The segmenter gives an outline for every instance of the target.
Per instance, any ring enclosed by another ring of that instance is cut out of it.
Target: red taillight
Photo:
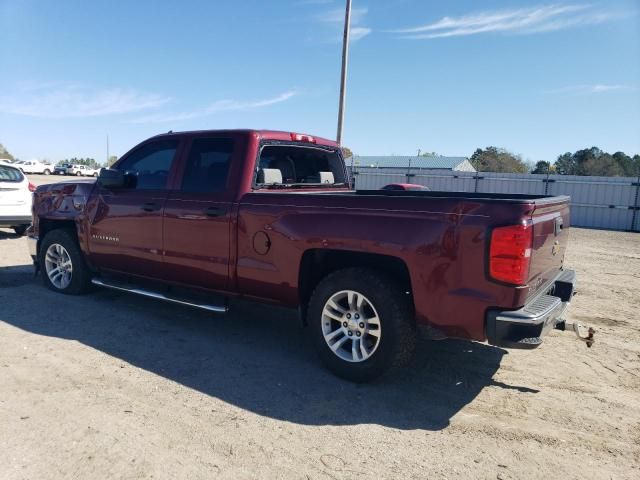
[[[316,140],[313,136],[296,133],[291,133],[291,140],[294,141],[306,142],[315,144]]]
[[[489,265],[489,273],[492,278],[507,283],[517,285],[525,285],[528,278],[532,249],[533,233],[532,226],[528,224],[516,225],[496,228],[492,231],[490,244]]]
[[[30,192],[35,192],[36,190],[36,186],[30,182],[29,181],[28,188]]]

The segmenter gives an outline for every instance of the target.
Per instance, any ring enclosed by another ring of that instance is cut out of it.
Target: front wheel
[[[79,176],[80,176],[83,174],[79,171],[74,175]]]
[[[326,367],[339,377],[356,382],[365,382],[380,376],[389,368],[407,363],[415,350],[416,333],[413,309],[409,295],[392,279],[376,271],[364,268],[348,268],[331,273],[320,282],[313,293],[309,305],[307,318],[318,354]]]
[[[46,286],[52,290],[66,294],[81,294],[89,287],[91,275],[75,237],[69,230],[58,229],[48,232],[40,245],[39,254],[39,263],[41,267],[43,280]]]

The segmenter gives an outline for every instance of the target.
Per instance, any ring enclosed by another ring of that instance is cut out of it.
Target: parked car
[[[66,175],[85,176],[98,176],[98,170],[85,165],[78,164],[74,164],[67,167]]]
[[[35,190],[35,186],[28,181],[22,172],[18,168],[8,165],[0,164],[0,228],[12,228],[19,235],[23,235],[30,224],[32,219],[31,211],[32,201],[32,194]]]
[[[23,173],[28,174],[37,174],[50,175],[52,172],[52,166],[46,163],[36,160],[31,160],[29,161],[22,161],[19,166]]]
[[[95,168],[87,167],[85,175],[87,176],[98,177],[100,172],[101,168]]]
[[[325,365],[340,377],[364,382],[409,359],[415,347],[417,325],[426,325],[435,336],[466,338],[508,348],[535,348],[549,328],[565,326],[561,318],[574,292],[576,273],[563,267],[569,226],[569,197],[560,196],[414,191],[351,191],[339,144],[329,140],[288,132],[231,130],[172,133],[156,136],[133,148],[109,169],[103,169],[96,183],[64,183],[39,186],[34,197],[33,225],[29,231],[31,254],[46,286],[63,294],[81,294],[91,284],[219,312],[227,311],[227,303],[212,300],[214,293],[229,298],[240,297],[297,308]]]
[[[59,175],[67,175],[67,171],[70,166],[69,164],[63,164],[55,166],[54,170],[54,174]]]
[[[399,183],[395,183],[393,184],[389,184],[382,187],[381,190],[394,191],[431,191],[428,187],[421,185],[417,184]]]

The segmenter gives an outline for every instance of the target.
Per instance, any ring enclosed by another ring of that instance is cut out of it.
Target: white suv
[[[32,193],[36,188],[30,183],[19,169],[5,164],[0,164],[0,228],[11,228],[19,235],[23,235],[30,224],[32,219],[31,211],[32,203]]]
[[[70,165],[67,169],[67,175],[84,176],[93,176],[98,177],[98,170],[90,168],[89,166],[83,165],[73,164],[75,165]]]

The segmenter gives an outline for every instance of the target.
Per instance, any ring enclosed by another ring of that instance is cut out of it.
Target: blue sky
[[[0,0],[0,142],[19,158],[58,158],[89,156],[105,160],[105,137],[109,134],[112,154],[120,155],[146,137],[170,130],[247,127],[289,130],[335,138],[343,0],[222,0],[167,2],[152,1]],[[507,148],[530,160],[554,160],[560,153],[597,145],[606,150],[640,154],[640,0],[546,2],[542,1],[494,1],[353,0],[353,31],[344,142],[358,154],[413,154],[419,149],[445,154],[470,156],[476,148],[491,145]]]

